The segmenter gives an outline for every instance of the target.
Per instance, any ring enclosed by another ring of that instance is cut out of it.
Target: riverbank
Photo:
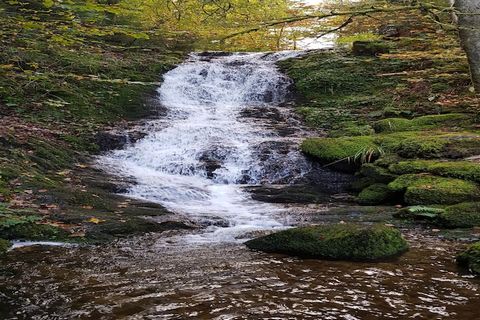
[[[157,105],[150,103],[156,96],[156,89],[161,81],[161,75],[183,60],[187,48],[180,38],[175,39],[151,34],[145,36],[132,25],[108,25],[104,16],[113,17],[109,11],[95,11],[95,16],[85,14],[84,9],[74,3],[51,7],[39,1],[3,3],[0,8],[0,23],[2,48],[0,60],[0,237],[9,240],[48,240],[68,242],[96,242],[124,235],[163,230],[164,226],[145,220],[143,216],[157,216],[169,213],[157,204],[143,203],[114,195],[128,183],[109,176],[91,166],[91,156],[108,149],[122,147],[128,140],[123,132],[145,118],[158,113]],[[107,133],[117,127],[122,135]]]

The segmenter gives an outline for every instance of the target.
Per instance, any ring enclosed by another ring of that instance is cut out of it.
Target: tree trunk
[[[472,80],[477,94],[480,94],[480,0],[455,0],[454,5],[457,10],[462,14],[457,14],[460,39],[468,58]],[[467,15],[473,13],[478,15]]]

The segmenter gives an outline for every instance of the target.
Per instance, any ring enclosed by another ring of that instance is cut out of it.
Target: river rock
[[[295,228],[282,231],[254,239],[246,242],[247,247],[251,249],[272,253],[280,253],[309,258],[313,258],[333,260],[370,261],[383,259],[396,256],[408,250],[408,244],[397,229],[379,224],[369,226],[357,224],[336,224],[332,225],[323,225]]]
[[[126,144],[134,142],[146,136],[146,132],[132,131],[127,132],[111,131],[104,131],[98,132],[95,136],[95,141],[98,146],[100,151],[107,151],[112,150],[119,149],[123,148]]]

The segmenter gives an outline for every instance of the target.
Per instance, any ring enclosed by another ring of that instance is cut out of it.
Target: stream
[[[455,251],[454,243],[414,230],[403,230],[412,249],[397,260],[375,263],[310,260],[249,251],[242,243],[256,233],[286,228],[297,224],[304,212],[320,214],[328,204],[308,205],[291,205],[267,203],[252,199],[248,187],[279,186],[312,182],[326,186],[341,182],[344,177],[318,168],[299,152],[300,139],[311,134],[296,117],[288,104],[290,80],[277,70],[275,61],[297,56],[298,52],[226,54],[219,53],[192,54],[185,62],[166,74],[158,93],[162,116],[145,124],[148,135],[123,149],[106,154],[97,161],[108,173],[133,177],[137,183],[131,186],[126,196],[162,204],[177,215],[201,227],[195,230],[170,231],[119,240],[109,245],[68,247],[40,246],[21,247],[10,252],[1,272],[0,319],[359,319],[477,319],[480,303],[479,280],[459,272],[452,258]]]

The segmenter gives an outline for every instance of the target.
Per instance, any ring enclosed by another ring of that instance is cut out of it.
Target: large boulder
[[[336,224],[332,225],[323,225],[295,228],[286,230],[251,240],[246,242],[248,248],[256,250],[273,253],[280,253],[303,257],[336,260],[369,261],[382,259],[398,255],[404,252],[408,249],[408,245],[399,231],[391,227],[379,224],[369,226],[365,225],[349,224]]]
[[[399,177],[390,183],[388,186],[393,192],[404,192],[404,202],[410,205],[448,204],[454,204],[462,202],[476,201],[480,196],[480,188],[473,182],[459,179],[439,177],[425,174],[407,174]]]
[[[480,226],[480,202],[471,202],[467,203],[462,203],[455,205],[447,207],[444,212],[440,214],[440,224],[446,227],[453,228],[468,228]]]

